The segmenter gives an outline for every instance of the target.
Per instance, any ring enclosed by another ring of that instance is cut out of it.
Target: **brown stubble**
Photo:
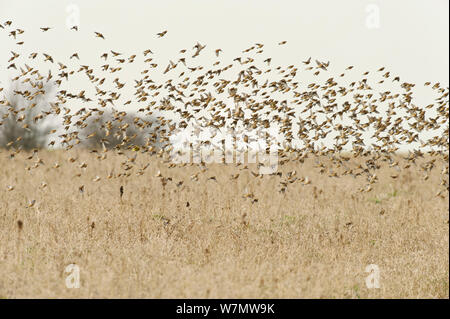
[[[136,177],[134,168],[130,177],[106,178],[112,167],[118,168],[121,160],[111,154],[106,161],[100,161],[87,152],[77,151],[78,161],[89,164],[79,177],[74,177],[81,169],[65,160],[69,155],[57,152],[40,153],[46,165],[28,172],[24,160],[1,157],[0,185],[16,185],[13,191],[0,190],[0,241],[0,296],[4,298],[37,297],[75,298],[79,297],[156,298],[379,298],[448,298],[449,280],[448,193],[444,192],[443,198],[435,196],[440,176],[437,169],[431,172],[428,180],[424,181],[420,172],[414,167],[400,173],[397,179],[390,178],[393,169],[384,168],[378,171],[379,181],[368,194],[357,190],[367,182],[362,178],[343,177],[333,178],[319,174],[310,160],[301,165],[290,162],[279,169],[285,173],[296,169],[298,176],[308,176],[312,183],[304,186],[297,182],[289,185],[285,193],[279,193],[279,176],[252,177],[250,171],[218,164],[212,165],[194,181],[189,177],[201,170],[197,166],[170,169],[155,158],[137,157],[138,164],[151,162],[144,175]],[[76,263],[81,271],[81,289],[65,288],[65,266]],[[367,289],[365,267],[370,264],[377,264],[381,272],[380,289]],[[161,178],[155,177],[158,171],[165,177],[173,178],[162,188]],[[25,209],[29,198],[36,198],[36,208]],[[253,193],[258,202],[242,197],[246,190]],[[58,170],[50,167],[56,160],[62,165]],[[119,190],[121,185],[126,190],[121,201]],[[44,190],[38,187],[44,179],[48,185]],[[102,178],[100,182],[91,181],[97,174]],[[237,173],[241,174],[235,181],[229,177]],[[82,184],[85,188],[83,195],[77,190]],[[178,181],[185,181],[181,186],[175,186]],[[207,179],[215,175],[217,182]]]

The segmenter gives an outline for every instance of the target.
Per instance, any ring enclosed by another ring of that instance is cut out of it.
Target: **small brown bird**
[[[36,201],[34,198],[32,201],[31,199],[26,207],[28,208],[31,208],[35,205]]]
[[[45,32],[51,29],[50,27],[41,27],[40,29],[44,32]]]
[[[146,55],[149,54],[149,53],[152,54],[154,53],[149,49],[148,49],[143,52],[144,56],[148,56]]]
[[[104,39],[105,39],[103,35],[104,34],[102,34],[98,32],[94,32],[97,38],[98,37]]]
[[[44,57],[45,57],[44,62],[46,61],[50,61],[52,64],[54,61],[53,59],[50,55],[43,53]]]
[[[168,32],[166,29],[165,31],[158,33],[157,32],[157,36],[161,38],[162,37]]]

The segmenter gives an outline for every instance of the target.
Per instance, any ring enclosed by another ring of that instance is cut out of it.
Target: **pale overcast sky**
[[[43,48],[61,58],[75,50],[80,51],[80,55],[95,48],[100,52],[102,44],[106,48],[115,48],[131,53],[150,46],[159,55],[175,56],[181,47],[190,47],[197,41],[207,44],[211,51],[218,47],[235,57],[244,49],[257,42],[265,43],[269,49],[271,44],[273,59],[296,62],[309,56],[331,61],[337,67],[352,64],[361,68],[372,69],[382,64],[412,82],[421,82],[429,79],[448,83],[449,55],[449,0],[403,0],[383,1],[345,0],[341,1],[325,0],[316,1],[234,0],[196,0],[192,1],[178,0],[155,1],[151,0],[118,1],[110,0],[70,0],[11,1],[0,0],[0,21],[13,20],[15,26],[26,30],[24,49]],[[80,31],[69,33],[66,27],[66,21],[71,13],[71,3],[79,8]],[[367,28],[366,23],[369,13],[365,11],[371,3],[379,6],[379,28]],[[4,65],[15,43],[12,38],[6,41],[1,37],[0,65]],[[91,36],[93,31],[103,32],[108,40],[103,43]],[[165,29],[170,30],[164,39],[156,39],[155,34]],[[273,45],[282,40],[288,40],[288,46],[282,50]],[[41,26],[50,26],[55,29],[47,33],[38,32]]]

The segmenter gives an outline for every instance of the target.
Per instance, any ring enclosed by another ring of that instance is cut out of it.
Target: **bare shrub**
[[[48,132],[56,126],[52,122],[51,112],[48,111],[51,100],[55,91],[55,86],[53,82],[36,82],[20,83],[16,81],[12,81],[9,88],[5,92],[3,98],[3,102],[0,106],[0,148],[7,148],[13,147],[28,150],[35,148],[44,148],[47,138]]]

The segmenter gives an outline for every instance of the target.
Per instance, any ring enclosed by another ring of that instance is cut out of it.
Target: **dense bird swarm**
[[[44,123],[46,118],[53,117],[53,123],[60,120],[63,131],[56,129],[49,130],[45,136],[49,141],[48,147],[61,147],[67,150],[90,139],[97,139],[95,145],[102,145],[102,150],[95,149],[100,159],[106,159],[109,149],[125,156],[117,176],[131,176],[137,154],[156,154],[172,167],[170,136],[194,123],[201,128],[236,130],[240,127],[242,143],[249,145],[250,141],[245,132],[262,128],[276,128],[278,132],[275,140],[263,135],[257,138],[267,139],[267,145],[275,145],[280,166],[291,161],[302,163],[310,156],[316,157],[316,169],[334,178],[346,175],[365,177],[366,183],[359,191],[371,191],[373,183],[378,181],[377,171],[385,164],[392,169],[391,179],[397,179],[402,170],[413,165],[423,172],[423,178],[427,179],[431,170],[437,167],[442,172],[440,196],[443,190],[448,188],[448,142],[449,88],[444,88],[438,83],[425,82],[435,94],[435,99],[426,106],[415,106],[413,94],[415,84],[402,81],[383,67],[374,72],[364,71],[361,80],[341,86],[347,72],[356,72],[351,65],[339,76],[331,76],[323,83],[316,82],[302,85],[298,78],[303,72],[311,72],[315,75],[328,72],[331,63],[308,58],[297,65],[272,67],[272,59],[264,57],[264,44],[255,43],[225,67],[220,59],[221,49],[213,50],[218,60],[210,67],[198,65],[197,59],[207,47],[197,42],[190,50],[182,49],[175,63],[171,59],[165,67],[154,62],[155,48],[128,56],[113,50],[99,54],[99,66],[84,65],[78,52],[72,54],[68,60],[76,59],[76,63],[61,61],[45,53],[32,52],[25,61],[18,62],[22,54],[12,51],[7,68],[19,71],[13,81],[28,86],[24,89],[17,88],[2,98],[3,119],[15,120],[26,135],[32,124]],[[88,88],[74,93],[68,83],[75,73],[85,73],[96,93],[92,96],[87,95]],[[137,59],[143,59],[145,66],[133,83],[122,81],[119,74]],[[46,95],[49,82],[59,88],[55,97],[39,114],[27,112],[38,104],[39,98]],[[10,20],[2,25],[3,36],[13,37],[22,46],[21,37],[25,31],[15,27]],[[21,151],[24,136],[14,136],[15,140],[4,141],[12,158]],[[59,67],[56,75],[49,69],[48,74],[29,66],[36,58]],[[294,170],[286,176],[288,181],[280,181],[280,187],[283,192],[290,183],[305,183],[306,177],[297,177]],[[137,107],[142,116],[136,116],[132,121],[123,121],[128,112],[116,109],[126,105]],[[42,165],[38,150],[34,149],[29,158],[31,164],[27,169],[35,169]],[[134,97],[122,97],[121,89],[132,84],[135,89]],[[394,155],[405,146],[411,146],[403,156],[405,164],[400,164]],[[378,91],[372,87],[387,81],[392,82],[390,91]],[[155,74],[161,71],[172,76],[163,82],[157,82]],[[12,107],[9,96],[20,96],[22,105]],[[75,110],[65,106],[70,99],[84,106]],[[69,158],[70,162],[83,169],[87,166],[76,158]],[[225,143],[223,139],[217,144],[206,141],[199,143],[218,148]],[[93,35],[103,41],[107,41],[103,34],[94,31]],[[110,112],[111,116],[97,125],[105,112]],[[156,34],[156,38],[167,37],[168,30]],[[420,165],[415,162],[425,156],[428,160]],[[41,32],[51,32],[51,27],[41,27]],[[326,164],[318,159],[327,157],[332,161]],[[137,152],[134,156],[127,156],[126,150]],[[112,133],[115,139],[113,146],[108,138]],[[113,86],[111,90],[102,88],[108,83]],[[156,117],[157,121],[145,120],[150,116]],[[364,158],[363,163],[357,163],[356,158]],[[78,32],[78,28],[72,28],[70,32]],[[286,46],[286,40],[277,44]],[[137,172],[143,173],[146,166]],[[128,134],[132,128],[134,135]]]

